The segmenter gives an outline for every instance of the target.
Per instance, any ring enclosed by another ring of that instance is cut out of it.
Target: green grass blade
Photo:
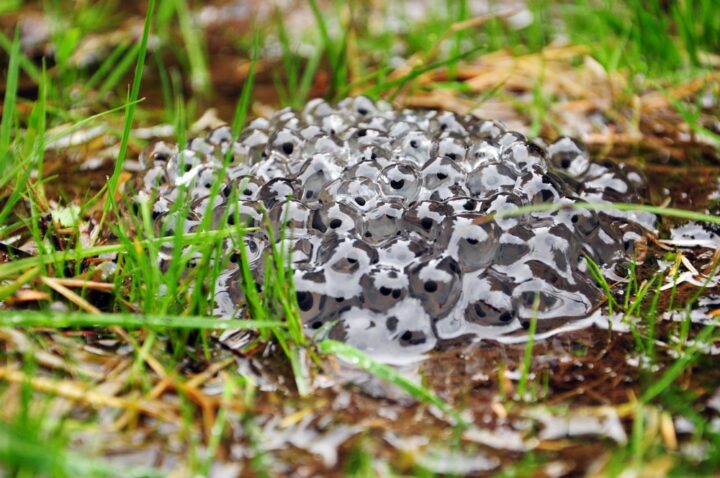
[[[124,56],[120,60],[113,63],[109,74],[98,89],[98,94],[101,98],[115,87],[127,73],[136,61],[142,44],[134,44],[126,51]],[[105,65],[103,64],[101,68]]]
[[[687,350],[682,356],[675,361],[669,369],[642,394],[641,399],[642,403],[648,403],[669,387],[697,358],[699,354],[699,348],[710,340],[715,331],[715,326],[709,325],[700,331],[694,340],[694,345]]]
[[[148,44],[148,42],[155,4],[155,0],[149,0],[146,15],[140,49],[137,60],[133,82],[128,103],[126,110],[123,132],[118,155],[116,159],[114,171],[108,182],[107,197],[104,205],[101,219],[97,230],[101,230],[104,223],[105,218],[111,207],[116,207],[114,196],[126,157],[136,106],[136,102],[138,98]]]
[[[0,315],[0,327],[104,327],[117,326],[130,329],[139,328],[164,329],[237,330],[280,329],[287,327],[284,323],[275,321],[238,320],[222,320],[211,317],[164,315],[145,315],[117,313],[93,314],[74,312],[63,313],[38,311],[2,311]]]
[[[204,44],[203,32],[193,24],[193,18],[187,0],[175,0],[175,7],[179,22],[181,32],[184,41],[191,72],[191,83],[194,90],[201,93],[206,94],[210,93],[211,84],[209,70],[207,65],[206,54]]]
[[[22,69],[30,78],[33,82],[38,83],[40,80],[40,69],[24,54],[20,53],[19,60],[19,64]],[[12,58],[12,51],[14,42],[9,39],[1,30],[0,32],[0,47],[6,51],[8,55],[8,58]]]
[[[537,327],[537,314],[540,304],[540,298],[539,293],[536,293],[533,302],[532,313],[529,330],[528,331],[528,338],[524,352],[520,380],[518,386],[518,394],[519,400],[524,401],[526,400],[526,393],[532,361],[535,334]]]
[[[254,86],[255,74],[260,45],[259,33],[257,31],[254,37],[251,56],[251,61],[246,79],[241,92],[235,111],[231,128],[233,138],[236,138],[242,128],[245,124],[250,105],[251,96]]]
[[[0,122],[0,171],[3,175],[7,169],[7,165],[11,140],[11,135],[14,125],[19,71],[20,43],[19,28],[16,28],[15,36],[10,51],[10,59],[7,72],[5,84],[5,93],[2,118]]]
[[[57,263],[70,260],[79,260],[104,254],[119,253],[127,253],[129,249],[136,247],[147,247],[150,241],[154,244],[163,244],[172,243],[177,240],[181,241],[185,245],[196,244],[231,236],[239,230],[234,227],[210,231],[177,235],[149,240],[136,241],[130,245],[123,243],[84,247],[79,247],[75,249],[69,249],[48,254],[15,260],[11,262],[0,264],[0,278],[5,278],[21,272],[29,268]],[[242,234],[248,229],[240,229]]]
[[[552,203],[546,203],[524,206],[496,213],[495,216],[501,218],[516,217],[537,212],[549,212],[564,209],[569,209],[608,210],[627,211],[646,212],[655,214],[661,216],[706,222],[714,224],[720,224],[720,216],[712,215],[693,211],[640,204],[624,203],[600,203],[578,202],[571,205]]]

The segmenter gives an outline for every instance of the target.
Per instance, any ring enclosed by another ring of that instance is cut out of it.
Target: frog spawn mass
[[[497,337],[527,326],[534,313],[541,331],[590,314],[603,297],[587,270],[586,255],[611,274],[615,265],[634,254],[635,244],[655,223],[649,214],[567,208],[504,217],[495,214],[522,206],[545,203],[572,204],[579,201],[637,203],[643,187],[641,175],[610,162],[594,162],[577,142],[564,136],[547,148],[503,127],[501,123],[439,111],[395,110],[387,103],[356,96],[333,105],[321,100],[310,101],[301,113],[285,108],[269,119],[256,119],[235,139],[227,126],[214,130],[206,138],[195,138],[180,152],[176,146],[158,143],[142,158],[148,169],[140,186],[151,199],[157,229],[167,235],[179,228],[190,233],[210,214],[213,228],[241,222],[258,228],[242,239],[255,282],[262,287],[266,254],[271,250],[270,238],[281,238],[290,259],[301,317],[309,334],[319,329],[389,362],[397,362],[462,336]],[[214,287],[217,316],[239,316],[245,306],[239,247],[228,239],[222,252],[231,260]],[[180,218],[176,201],[191,201]],[[223,160],[230,164],[220,176]]]

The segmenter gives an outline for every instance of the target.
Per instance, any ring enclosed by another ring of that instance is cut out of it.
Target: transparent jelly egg
[[[538,146],[532,143],[528,143],[524,141],[517,141],[501,148],[500,161],[514,165],[519,172],[525,172],[533,170],[545,171],[547,167],[545,151]]]
[[[280,238],[281,234],[294,237],[307,235],[311,227],[313,211],[303,203],[297,200],[287,200],[287,201],[275,203],[272,208],[268,211],[268,217],[273,227],[276,240]]]
[[[379,183],[384,194],[389,197],[397,197],[402,199],[407,203],[414,201],[419,192],[421,184],[418,169],[410,163],[403,162],[391,165],[383,169],[379,178]]]
[[[304,141],[297,133],[287,128],[283,128],[273,133],[268,140],[268,155],[271,151],[290,159],[296,159],[301,157],[301,151]]]
[[[441,318],[452,310],[459,298],[462,291],[461,272],[458,264],[452,257],[439,257],[416,265],[410,269],[410,293],[421,301],[424,308],[433,319]]]
[[[365,240],[372,243],[377,243],[401,233],[401,222],[404,212],[403,203],[398,199],[388,199],[390,200],[380,202],[374,207],[363,214],[363,220],[364,218],[362,235]]]
[[[513,191],[518,177],[517,173],[513,167],[505,163],[499,162],[494,162],[479,167],[468,174],[467,179],[467,188],[473,197],[484,198],[502,191]]]
[[[356,177],[351,179],[340,180],[333,192],[334,192],[333,198],[327,197],[320,197],[325,202],[329,202],[332,198],[337,202],[349,204],[358,209],[364,213],[374,208],[382,198],[380,188],[376,183],[365,177]]]
[[[433,141],[429,138],[427,134],[421,131],[411,131],[395,139],[395,149],[400,158],[406,161],[410,161],[420,166],[429,160],[434,147]]]
[[[315,154],[303,164],[302,168],[297,176],[298,181],[302,184],[304,192],[304,199],[311,201],[318,199],[323,188],[329,183],[339,178],[342,171],[342,167],[334,157],[328,154]]]
[[[571,138],[567,137],[561,137],[548,147],[549,160],[553,167],[567,175],[574,178],[578,178],[587,172],[590,166],[590,160],[587,152],[578,142]]]
[[[501,232],[491,217],[477,213],[473,214],[469,213],[455,216],[450,227],[444,233],[451,235],[447,241],[447,254],[456,259],[462,272],[476,271],[488,266],[492,263],[498,246],[498,239]]]
[[[323,205],[318,212],[316,221],[313,223],[314,227],[322,232],[349,233],[351,232],[356,233],[360,228],[361,222],[361,215],[360,210],[349,204],[338,202]]]
[[[269,181],[260,188],[257,194],[257,199],[265,204],[265,207],[269,209],[277,202],[283,202],[288,199],[303,198],[303,190],[301,185],[297,180],[281,178],[277,178]]]
[[[453,210],[448,205],[438,201],[429,200],[417,203],[406,210],[403,216],[403,226],[406,231],[416,234],[431,242],[435,242],[441,237],[443,232],[448,230],[451,226],[453,219]],[[442,246],[445,244],[438,244]]]
[[[409,281],[407,277],[402,269],[392,265],[383,265],[379,264],[372,267],[369,272],[362,277],[361,282],[363,289],[363,305],[369,309],[375,311],[380,312],[389,310],[406,297],[408,293]]]

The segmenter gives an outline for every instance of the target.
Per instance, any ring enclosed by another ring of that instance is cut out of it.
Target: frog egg
[[[370,159],[366,160],[361,160],[346,168],[342,176],[348,178],[359,177],[367,178],[372,181],[376,182],[385,166],[379,161],[375,159]]]
[[[415,200],[419,192],[421,183],[418,171],[413,164],[406,162],[399,162],[383,169],[379,178],[380,187],[385,195],[389,197],[395,197],[403,199],[405,203],[409,203]]]
[[[418,199],[423,200],[427,199],[444,200],[459,195],[467,195],[468,191],[463,186],[466,181],[466,174],[458,163],[446,157],[436,157],[425,164],[420,173],[423,188],[420,193]]]
[[[257,199],[263,203],[269,210],[276,202],[283,202],[288,199],[303,197],[303,191],[302,187],[298,181],[293,179],[277,178],[269,181],[260,188],[257,194]]]
[[[155,220],[153,224],[153,229],[156,236],[161,237],[169,237],[175,234],[184,234],[190,232],[200,224],[200,218],[190,211],[172,210],[164,214],[159,215]]]
[[[464,290],[467,296],[467,304],[464,309],[464,317],[469,323],[485,326],[507,326],[515,319],[511,294],[515,286],[512,280],[490,269],[482,272],[475,276],[465,276]]]
[[[299,135],[305,142],[303,150],[304,152],[308,151],[305,148],[309,146],[308,141],[312,142],[316,138],[327,137],[322,129],[318,125],[314,124],[309,124],[302,127],[299,131]]]
[[[253,165],[251,169],[251,175],[259,178],[266,182],[275,179],[290,177],[290,172],[289,163],[287,158],[273,151],[266,159]]]
[[[467,147],[464,140],[460,137],[452,136],[450,137],[444,137],[438,141],[436,155],[440,157],[447,158],[453,161],[460,162],[464,162],[466,157]]]
[[[302,115],[306,117],[311,123],[314,118],[318,118],[335,112],[335,108],[322,98],[314,98],[307,102],[302,111]]]
[[[627,180],[624,174],[611,164],[608,164],[600,174],[594,175],[592,168],[583,178],[581,196],[605,201],[616,202],[621,202],[628,196],[634,192],[634,188]]]
[[[392,265],[400,268],[404,268],[414,263],[431,258],[434,252],[432,244],[417,236],[412,236],[407,233],[401,233],[385,240],[378,244],[379,262],[385,265]]]
[[[169,184],[167,172],[165,166],[155,165],[150,168],[145,174],[143,178],[141,187],[145,192],[157,191],[161,188],[167,188]]]
[[[390,150],[386,148],[378,146],[362,146],[357,149],[357,153],[352,154],[350,160],[350,165],[353,166],[358,164],[359,162],[374,161],[381,166],[380,169],[381,169],[393,163],[393,156]]]
[[[511,192],[514,188],[517,180],[517,174],[513,167],[501,162],[493,162],[479,167],[467,175],[467,188],[472,196],[481,199],[486,198],[491,195],[501,191]]]
[[[561,198],[561,191],[555,186],[560,184],[555,182],[551,176],[533,171],[529,171],[520,177],[516,191],[524,196],[525,202],[530,204],[549,203],[553,203],[558,202]]]
[[[265,181],[261,178],[249,175],[245,175],[232,180],[231,182],[231,186],[237,193],[238,199],[245,200],[256,200],[260,189],[265,185]]]
[[[373,116],[369,118],[363,118],[358,124],[358,128],[365,128],[380,131],[387,135],[388,135],[390,129],[395,122],[390,118],[379,116]]]
[[[174,205],[168,197],[160,195],[153,201],[151,211],[151,216],[153,220],[157,219],[160,215],[168,213]]]
[[[363,96],[359,96],[352,99],[351,104],[352,110],[358,119],[361,119],[377,113],[377,109],[375,105],[369,98]]]
[[[562,224],[571,230],[586,253],[594,260],[599,263],[610,263],[621,255],[619,244],[620,235],[618,230],[610,227],[610,224],[604,224],[596,212],[578,208],[563,209],[553,212],[553,217],[558,224]]]
[[[255,227],[262,228],[264,225],[264,205],[260,202],[248,200],[241,200],[236,202],[223,205],[223,207],[217,207],[212,211],[216,216],[214,223],[221,224],[221,220],[225,221],[224,227],[238,225],[244,227]]]
[[[294,234],[288,234],[289,237],[283,239],[279,239],[276,246],[279,253],[282,257],[287,258],[293,266],[304,265],[310,264],[312,257],[314,246],[313,241],[307,237],[299,237]],[[275,237],[280,238],[279,234]]]
[[[580,256],[580,245],[573,239],[571,231],[561,224],[532,228],[532,237],[528,240],[529,252],[518,264],[511,275],[520,281],[540,276],[549,277],[558,277],[557,281],[554,278],[551,282],[555,283],[560,280],[564,280],[570,283],[574,282],[573,271],[578,263]]]
[[[515,142],[520,142],[527,143],[527,138],[522,134],[518,132],[514,131],[506,131],[500,135],[497,139],[498,144],[502,147],[506,147]]]
[[[267,145],[268,149],[267,153],[274,152],[288,159],[296,160],[300,158],[304,140],[293,131],[286,127],[275,132],[269,137]]]
[[[367,178],[363,177],[357,178],[339,180],[339,182],[334,190],[334,197],[335,201],[349,204],[365,213],[376,206],[381,195],[380,187],[374,182]],[[321,200],[328,203],[331,197],[323,197],[321,192]]]
[[[354,307],[342,313],[343,337],[346,342],[385,363],[399,365],[415,363],[421,355],[433,349],[437,341],[433,332],[430,319],[418,301],[408,298],[386,312],[377,313],[361,307]]]
[[[304,194],[304,199],[311,201],[318,200],[321,192],[326,185],[340,177],[342,172],[342,168],[334,158],[327,154],[316,154],[304,163],[296,178],[303,184]]]
[[[215,168],[205,166],[200,168],[197,173],[195,180],[192,183],[190,190],[191,199],[194,200],[208,196],[211,192],[217,175]],[[221,183],[216,186],[218,188],[217,191],[222,192],[228,184],[226,183]]]
[[[480,214],[462,214],[454,217],[451,228],[444,232],[450,235],[446,252],[451,257],[457,260],[462,272],[477,271],[491,264],[498,246],[499,229],[490,217]]]
[[[257,235],[251,234],[246,234],[241,237],[239,244],[237,238],[230,238],[226,239],[224,245],[227,252],[228,265],[226,270],[235,270],[240,269],[242,258],[242,253],[241,248],[244,248],[244,253],[247,259],[249,267],[253,270],[257,268],[262,261],[267,245],[265,240]]]
[[[350,204],[337,202],[333,203],[324,204],[317,213],[313,222],[313,227],[321,232],[349,233],[358,231],[362,222],[359,210]]]
[[[624,248],[621,246],[622,242],[622,233],[616,224],[617,220],[602,213],[597,215],[599,223],[593,229],[591,233],[585,235],[587,241],[586,245],[586,249],[591,257],[599,264],[609,264],[614,263],[622,259],[624,255]],[[589,227],[589,223],[586,227]]]
[[[418,130],[409,132],[395,140],[394,148],[397,155],[403,160],[412,162],[420,166],[429,160],[434,145],[431,139],[423,132]]]
[[[243,131],[239,136],[234,146],[233,146],[235,153],[242,161],[244,157],[249,164],[254,164],[266,158],[265,149],[268,143],[269,136],[266,130],[253,128],[250,128]]]
[[[642,191],[647,189],[647,180],[644,176],[642,172],[636,168],[626,163],[621,163],[616,165],[618,169],[622,172],[626,181],[631,185],[634,190],[638,191]]]
[[[221,215],[224,211],[228,199],[219,194],[211,197],[207,195],[191,201],[190,210],[199,217],[202,218],[209,213],[213,215],[213,217]],[[213,221],[213,227],[220,223]]]
[[[248,176],[252,173],[252,168],[249,164],[245,163],[240,163],[236,164],[231,164],[227,167],[226,174],[227,179],[232,183],[236,182],[237,179],[244,176]]]
[[[221,317],[231,318],[239,316],[241,311],[246,305],[246,300],[242,283],[242,271],[237,267],[222,271],[218,276],[214,289],[214,314]]]
[[[500,158],[500,146],[489,140],[482,140],[475,143],[470,146],[466,155],[466,160],[463,164],[467,172],[469,172],[482,166],[492,163],[498,162]]]
[[[592,308],[592,304],[588,296],[577,291],[566,290],[555,287],[540,278],[535,278],[516,285],[512,293],[512,302],[516,317],[528,324],[534,315],[538,319],[547,319],[557,317],[579,317],[586,316]]]
[[[442,238],[442,233],[451,227],[453,217],[453,210],[447,205],[438,201],[429,200],[416,203],[411,207],[406,210],[403,216],[403,226],[405,230],[413,234],[416,234],[440,247],[444,247],[444,243],[436,243],[441,236]]]
[[[311,225],[313,211],[300,201],[294,200],[288,200],[283,202],[277,202],[268,212],[268,217],[273,227],[273,231],[276,238],[280,237],[284,230],[286,236],[293,237],[308,236]]]
[[[476,212],[481,212],[483,204],[482,201],[473,198],[469,196],[456,196],[444,201],[444,203],[451,207],[455,214],[471,213]]]
[[[527,220],[527,218],[522,216],[514,217],[497,217],[497,213],[505,213],[521,207],[524,205],[523,199],[515,194],[508,192],[501,192],[485,197],[481,206],[481,212],[488,214],[496,214],[495,219],[496,223],[504,230],[508,229]]]
[[[213,154],[215,150],[215,146],[207,141],[205,137],[197,137],[189,140],[186,148],[197,153],[200,155],[204,155],[208,156]]]
[[[383,132],[379,130],[367,128],[358,128],[348,137],[348,145],[353,150],[358,150],[364,147],[373,147],[386,149],[392,147],[390,138]]]
[[[358,302],[355,298],[334,297],[328,293],[332,288],[328,281],[324,270],[317,268],[306,269],[302,268],[296,268],[294,274],[294,281],[300,317],[309,330],[318,330],[326,323],[338,319],[338,315]]]
[[[230,127],[226,125],[218,127],[214,129],[209,133],[207,137],[207,141],[211,144],[215,146],[228,146],[233,142],[232,131]]]
[[[340,137],[346,132],[349,127],[349,123],[341,115],[337,114],[331,114],[322,118],[321,123],[321,127],[328,135]]]
[[[424,308],[433,320],[440,318],[448,314],[454,307],[459,298],[462,291],[461,282],[461,273],[458,263],[453,258],[446,256],[441,256],[434,259],[422,262],[409,268],[410,294],[421,301]]]
[[[417,125],[406,121],[396,120],[391,124],[389,129],[388,136],[393,139],[401,138],[413,131],[417,129]]]
[[[164,167],[169,163],[172,158],[178,154],[178,149],[176,145],[170,145],[161,141],[156,143],[151,147],[140,155],[140,162],[142,166],[146,168],[155,166]]]
[[[202,160],[195,152],[188,150],[183,150],[171,158],[167,165],[167,176],[172,185],[184,185],[190,183],[195,176],[196,172],[195,170],[202,165]]]
[[[288,107],[287,107],[277,112],[271,119],[271,127],[277,131],[286,130],[293,132],[299,130],[302,120],[295,111]]]
[[[642,262],[643,258],[643,253],[639,246],[640,245],[645,245],[645,238],[647,234],[645,230],[641,226],[631,223],[623,224],[618,227],[622,233],[622,242],[625,255],[626,258],[638,262]]]
[[[645,183],[641,174],[610,162],[593,162],[579,143],[564,137],[547,147],[506,129],[503,123],[438,111],[395,110],[387,103],[351,97],[333,106],[322,100],[310,100],[301,114],[285,108],[268,120],[256,119],[233,141],[230,128],[224,126],[190,142],[186,150],[160,143],[141,156],[146,170],[138,185],[153,202],[153,227],[162,235],[196,230],[203,221],[220,230],[238,221],[261,230],[247,232],[240,242],[226,237],[222,246],[226,266],[216,284],[215,313],[224,316],[238,316],[246,306],[239,266],[240,251],[247,249],[253,281],[260,287],[264,279],[269,239],[264,227],[269,224],[277,240],[275,245],[293,266],[302,318],[309,334],[331,322],[329,336],[346,340],[388,361],[407,360],[409,352],[425,353],[442,340],[455,340],[469,334],[494,337],[527,325],[532,313],[537,313],[546,328],[589,313],[601,302],[601,292],[587,272],[584,256],[590,256],[610,275],[615,264],[633,254],[646,229],[655,227],[654,215],[622,211],[595,212],[568,208],[501,217],[520,206],[550,202],[570,206],[580,201],[638,201]],[[159,260],[166,269],[173,255],[168,245],[159,250]],[[233,161],[223,176],[218,167],[230,151]]]
[[[548,147],[549,160],[554,168],[573,178],[579,178],[587,172],[591,165],[587,152],[578,142],[571,138],[567,137],[561,137]]]
[[[318,249],[317,256],[317,261],[319,265],[327,265],[326,271],[333,271],[342,274],[349,274],[354,275],[358,273],[362,274],[367,272],[370,266],[378,262],[378,251],[366,243],[358,239],[354,239],[336,234],[328,234],[323,240]],[[355,283],[353,289],[359,292],[359,284]],[[342,284],[332,284],[341,288]]]
[[[370,310],[378,312],[386,311],[394,306],[406,297],[408,293],[409,281],[403,270],[395,266],[378,264],[371,267],[370,271],[362,277],[360,282],[363,289],[363,305]]]
[[[477,127],[477,134],[480,138],[484,139],[497,140],[506,132],[506,127],[502,122],[493,120],[485,120],[480,123]]]
[[[401,233],[401,220],[404,213],[404,208],[402,202],[398,199],[390,199],[385,201],[379,202],[371,209],[365,212],[363,216],[364,222],[364,229],[361,234],[365,240],[371,243],[377,243]]]
[[[330,136],[321,131],[314,137],[305,140],[302,149],[302,157],[305,158],[318,154],[328,155],[329,156],[336,159],[336,163],[341,164],[347,160],[348,152],[344,142],[333,136]]]
[[[517,141],[501,148],[500,161],[509,164],[513,164],[518,172],[522,172],[534,170],[538,170],[543,171],[547,170],[546,156],[545,151],[538,146],[532,143],[528,143],[524,141]]]
[[[532,235],[532,231],[526,225],[518,224],[507,229],[500,233],[496,252],[493,259],[493,263],[498,266],[511,266],[519,263],[532,251],[528,243]]]
[[[430,123],[429,130],[437,135],[444,134],[450,134],[462,136],[466,136],[468,133],[458,116],[451,112],[442,112],[435,116]]]
[[[252,129],[269,130],[271,126],[270,122],[267,118],[261,117],[257,117],[248,124],[247,129]]]

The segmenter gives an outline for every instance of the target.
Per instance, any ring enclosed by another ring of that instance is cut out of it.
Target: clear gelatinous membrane
[[[237,244],[229,240],[223,246],[226,267],[214,288],[217,316],[239,316],[245,302],[239,265],[239,247],[246,247],[253,278],[261,288],[270,236],[262,230],[269,222],[278,247],[287,254],[291,264],[301,317],[309,334],[322,330],[390,362],[404,362],[456,336],[496,337],[526,326],[533,315],[547,327],[589,315],[601,302],[602,293],[587,273],[583,258],[588,255],[606,271],[635,253],[635,244],[656,221],[652,214],[616,211],[592,211],[570,208],[535,212],[516,217],[497,217],[499,213],[527,205],[592,201],[638,202],[645,184],[641,174],[626,167],[594,161],[578,142],[565,136],[546,147],[504,127],[500,122],[445,112],[393,109],[389,103],[358,97],[331,104],[319,99],[310,101],[300,113],[286,108],[268,119],[256,119],[235,139],[227,127],[216,128],[207,137],[191,139],[185,149],[159,142],[140,157],[147,170],[136,186],[152,198],[156,233],[165,235],[195,230],[209,211],[213,228],[241,223],[259,228]],[[220,180],[220,168],[229,155],[230,166]],[[167,262],[171,256],[163,252],[158,260]],[[209,199],[213,189],[220,195]]]

